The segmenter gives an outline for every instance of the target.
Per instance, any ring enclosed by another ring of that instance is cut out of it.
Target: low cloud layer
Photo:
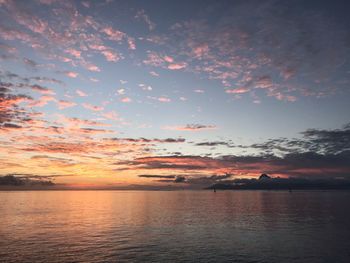
[[[139,158],[129,162],[118,164],[126,166],[120,170],[136,170],[173,171],[177,173],[181,172],[185,174],[183,182],[194,183],[199,181],[204,182],[213,182],[218,179],[223,179],[221,175],[203,176],[198,176],[197,173],[222,174],[222,173],[233,174],[234,177],[256,176],[263,172],[276,176],[284,177],[320,179],[321,178],[345,178],[350,179],[350,129],[349,125],[345,125],[342,129],[330,130],[321,130],[313,129],[302,132],[303,137],[299,139],[284,139],[270,140],[265,143],[248,145],[244,147],[256,149],[262,152],[257,155],[223,155],[218,157],[178,155],[158,156],[154,156]],[[197,143],[196,146],[215,146],[219,145],[230,146],[230,142],[216,142]],[[172,179],[176,176],[167,175],[167,179]],[[231,146],[240,148],[244,146],[235,146]],[[146,177],[149,178],[153,178],[153,176]]]

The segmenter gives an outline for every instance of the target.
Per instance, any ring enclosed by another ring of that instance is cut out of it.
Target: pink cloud
[[[102,113],[101,115],[106,118],[112,120],[116,120],[114,121],[120,120],[120,119],[119,115],[115,112],[113,111],[109,111],[111,112]]]
[[[122,32],[114,29],[111,27],[105,27],[107,28],[103,28],[102,31],[103,32],[109,37],[109,39],[119,42],[125,37],[125,33]]]
[[[120,100],[120,101],[124,103],[128,103],[132,101],[131,98],[127,97],[125,97]]]
[[[79,74],[77,72],[69,71],[64,71],[63,73],[67,76],[72,78],[76,78]]]
[[[84,126],[97,126],[101,127],[106,126],[110,126],[110,125],[100,122],[83,119],[77,118],[68,118],[61,114],[57,114],[58,118],[58,124],[62,124],[69,127],[70,128],[74,128]]]
[[[245,88],[238,88],[236,89],[229,89],[225,90],[226,93],[231,94],[241,94],[249,92],[249,89]]]
[[[88,46],[90,47],[88,48],[95,50],[101,51],[106,50],[109,48],[105,46],[100,44],[92,44]]]
[[[155,52],[148,52],[147,59],[143,61],[144,64],[153,66],[158,67],[164,67],[165,63],[164,59],[159,55]]]
[[[198,46],[193,49],[193,54],[194,54],[196,58],[202,59],[204,56],[208,54],[209,50],[209,48],[207,44],[203,44]]]
[[[70,48],[71,49],[67,49],[65,52],[75,57],[76,58],[81,58],[81,54],[82,52],[78,50]]]
[[[55,97],[47,95],[43,96],[42,96],[37,100],[33,101],[27,106],[34,107],[42,107],[48,104],[48,102],[52,101],[56,101]]]
[[[268,96],[271,96],[276,98],[277,99],[283,101],[281,100],[292,102],[294,102],[298,99],[294,96],[290,95],[286,95],[279,92],[275,92],[271,91],[273,92],[268,93]]]
[[[75,106],[77,104],[73,102],[68,101],[60,100],[57,102],[59,109],[63,109]]]
[[[128,36],[127,40],[129,48],[129,49],[133,50],[137,49],[136,48],[135,40],[133,38],[129,37]]]
[[[92,111],[103,111],[104,109],[103,107],[97,106],[87,103],[83,103],[82,106],[86,109],[88,109]]]
[[[90,71],[96,72],[100,72],[101,71],[99,67],[93,64],[87,64],[85,65],[86,69],[88,69]]]
[[[81,97],[85,97],[88,96],[86,93],[78,89],[77,91],[76,89],[76,94]]]
[[[185,62],[181,62],[179,63],[169,64],[168,67],[168,69],[175,70],[177,70],[185,68],[187,65]]]
[[[115,62],[121,59],[120,54],[119,56],[116,52],[109,50],[104,50],[100,52],[105,56],[105,57],[107,61]]]
[[[171,100],[171,99],[164,97],[159,97],[157,100],[161,102],[170,102]]]
[[[164,60],[169,63],[175,62],[174,61],[174,59],[172,57],[168,56],[164,56]]]

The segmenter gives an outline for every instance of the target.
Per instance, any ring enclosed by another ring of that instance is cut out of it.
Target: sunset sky
[[[200,188],[225,179],[258,177],[263,172],[275,177],[332,178],[350,178],[350,30],[349,1],[112,1],[72,1],[50,0],[22,1],[0,0],[0,175],[14,174],[30,178],[50,179],[59,184],[84,187],[99,186],[123,187],[152,186]]]

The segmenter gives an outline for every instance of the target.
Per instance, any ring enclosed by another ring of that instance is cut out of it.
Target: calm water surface
[[[20,191],[16,192],[0,192],[0,262],[166,262],[346,262],[350,262],[350,192],[298,192],[250,191],[225,191],[221,192],[193,191],[163,192],[141,191]]]

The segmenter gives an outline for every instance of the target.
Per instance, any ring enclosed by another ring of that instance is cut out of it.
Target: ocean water
[[[350,192],[305,191],[291,193],[282,191],[224,191],[215,193],[207,191],[27,191],[7,192],[3,191],[0,195],[0,262],[234,262],[350,262]]]

